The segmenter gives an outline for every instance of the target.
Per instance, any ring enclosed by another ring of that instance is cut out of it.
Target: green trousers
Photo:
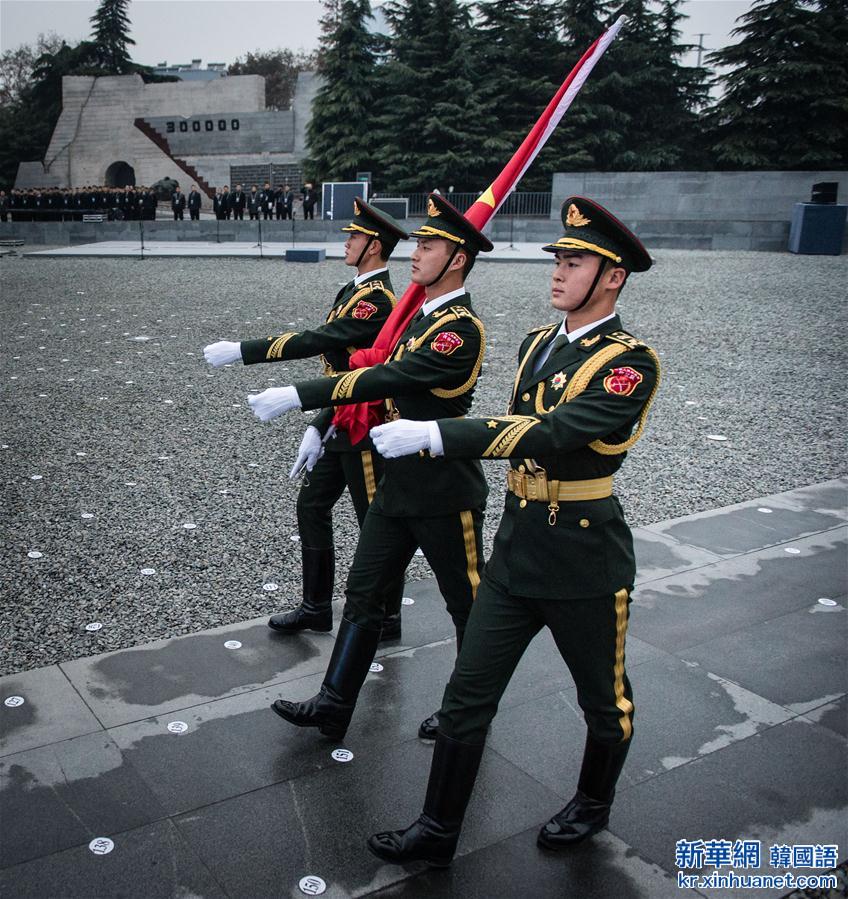
[[[348,575],[343,616],[358,626],[370,630],[378,630],[382,623],[385,588],[407,567],[416,549],[420,546],[436,578],[448,611],[461,637],[480,582],[483,566],[482,527],[484,511],[475,509],[422,518],[388,516],[383,514],[379,488],[363,522],[353,563]]]
[[[383,460],[376,452],[367,450],[360,452],[325,452],[313,469],[304,478],[297,500],[297,512],[298,530],[302,545],[316,549],[334,549],[332,510],[347,487],[361,528],[383,472]],[[383,584],[380,600],[388,616],[400,612],[406,564],[394,571],[394,575]]]
[[[466,630],[455,668],[445,692],[440,713],[440,728],[447,737],[467,743],[481,743],[485,741],[488,726],[496,714],[499,702],[525,649],[543,626],[550,628],[559,651],[576,685],[578,702],[584,714],[589,733],[599,742],[616,743],[631,739],[634,708],[630,684],[625,672],[625,640],[629,614],[629,589],[622,589],[612,596],[558,600],[529,598],[511,595],[490,578],[484,576]]]

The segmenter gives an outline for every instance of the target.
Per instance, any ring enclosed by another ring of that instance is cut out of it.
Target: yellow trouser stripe
[[[370,504],[375,493],[376,487],[375,476],[371,451],[361,451],[364,479],[368,502]]]
[[[632,733],[632,721],[633,705],[631,701],[624,696],[624,652],[628,618],[628,592],[625,588],[615,593],[616,631],[616,647],[614,673],[614,686],[616,706],[622,713],[620,720],[623,735],[622,742],[629,740]]]
[[[480,582],[480,578],[478,570],[478,561],[475,530],[474,528],[472,512],[469,509],[460,513],[463,530],[467,563],[467,574],[472,590],[472,598],[476,599],[477,592]]]

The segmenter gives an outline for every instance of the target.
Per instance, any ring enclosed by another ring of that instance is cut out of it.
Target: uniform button
[[[527,505],[527,500],[525,499],[521,499],[519,504],[521,508],[525,508]]]
[[[522,401],[527,402],[531,399],[529,392],[524,392],[521,397]]]
[[[590,526],[590,522],[588,519],[584,518],[579,521],[580,528],[587,528]]]
[[[518,471],[523,474],[526,470],[526,469],[523,463],[518,466]]]

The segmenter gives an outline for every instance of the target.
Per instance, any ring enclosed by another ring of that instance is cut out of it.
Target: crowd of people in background
[[[14,189],[0,198],[0,220],[5,221],[9,215],[12,221],[82,221],[83,215],[101,214],[110,219],[139,220],[154,220],[156,215],[157,195],[153,188],[145,186],[118,188],[99,185],[91,185],[81,188],[48,188]]]
[[[288,183],[274,189],[267,180],[261,189],[254,183],[248,191],[244,189],[242,184],[237,184],[232,191],[227,184],[217,189],[213,198],[213,208],[216,218],[223,220],[243,220],[246,212],[250,220],[267,219],[285,220],[294,218],[295,193]],[[300,196],[303,219],[314,219],[314,210],[317,200],[317,194],[312,184],[308,182],[301,187]]]
[[[37,188],[0,191],[0,221],[60,221],[82,221],[83,215],[100,214],[111,220],[155,220],[158,200],[156,190],[145,186],[118,188],[103,186],[87,186],[83,188]],[[295,193],[289,184],[274,188],[266,181],[261,189],[255,184],[246,190],[238,183],[232,191],[228,185],[216,189],[212,201],[212,210],[218,220],[244,220],[246,213],[249,220],[270,219],[282,220],[295,218]],[[184,220],[187,209],[190,220],[199,220],[201,208],[209,206],[209,199],[204,199],[196,184],[192,184],[187,196],[178,185],[171,194],[170,207],[175,221]],[[306,182],[300,190],[300,205],[304,219],[313,219],[318,194],[311,183]]]

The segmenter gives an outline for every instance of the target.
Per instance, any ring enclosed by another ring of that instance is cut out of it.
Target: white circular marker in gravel
[[[92,853],[96,855],[105,855],[111,852],[114,848],[115,844],[111,839],[104,837],[100,837],[93,840],[89,843],[89,848]]]
[[[324,894],[327,885],[323,879],[315,875],[309,875],[300,879],[298,886],[302,893],[312,896]]]
[[[5,698],[4,704],[6,707],[13,708],[19,707],[25,703],[25,699],[21,696],[17,695],[13,695]]]
[[[85,512],[81,513],[81,518],[86,520],[91,519],[95,517],[93,513],[88,512]]]
[[[253,468],[258,467],[259,463],[253,462],[249,463],[248,462],[248,467],[249,467]]]
[[[290,541],[295,542],[299,542],[301,538],[297,535],[290,535]]]
[[[373,673],[378,673],[384,670],[384,665],[383,667],[381,663],[373,662],[369,667],[369,671]]]
[[[279,585],[273,582],[269,582],[262,585],[262,589],[267,592],[274,592],[279,589]]]
[[[188,730],[188,724],[182,721],[173,721],[168,723],[167,728],[168,731],[175,734],[182,734]]]
[[[824,597],[817,599],[817,603],[826,606],[830,607],[838,605],[838,603],[832,599]]]
[[[92,622],[85,625],[85,630],[90,632],[94,632],[99,631],[103,627],[102,623],[98,622]]]
[[[171,405],[173,404],[173,400],[167,399],[162,402],[165,404]]]
[[[87,456],[87,453],[83,451],[78,451],[74,454],[78,457],[83,457]]]
[[[242,643],[237,640],[229,640],[224,642],[224,647],[228,649],[233,650],[239,649],[242,647]]]
[[[801,550],[797,548],[793,547],[789,547],[784,549],[784,551],[789,554],[800,554]]]
[[[44,477],[43,476],[39,474],[34,475],[30,476],[30,480],[36,481],[40,480]]]
[[[770,508],[766,507],[758,507],[757,511],[764,514],[770,514],[774,511]]]
[[[405,596],[402,599],[402,605],[410,606],[414,604],[415,600],[411,597]]]
[[[154,575],[157,571],[153,568],[145,567],[140,570],[140,573],[145,576]]]
[[[128,487],[133,487],[137,485],[137,482],[131,481],[126,481],[128,482],[124,482],[124,485]]]
[[[336,761],[342,763],[346,763],[352,761],[355,755],[349,750],[340,748],[335,750],[331,753],[331,757]]]
[[[28,558],[33,559],[39,559],[43,557],[43,553],[39,551],[34,550],[27,553]]]
[[[685,405],[690,406],[696,406],[698,402],[690,400],[686,400],[688,401],[685,401]]]
[[[726,441],[728,439],[726,436],[717,434],[706,434],[707,439],[720,442]]]
[[[191,522],[187,522],[183,524],[183,528],[187,530],[192,530],[197,528],[196,524]]]

